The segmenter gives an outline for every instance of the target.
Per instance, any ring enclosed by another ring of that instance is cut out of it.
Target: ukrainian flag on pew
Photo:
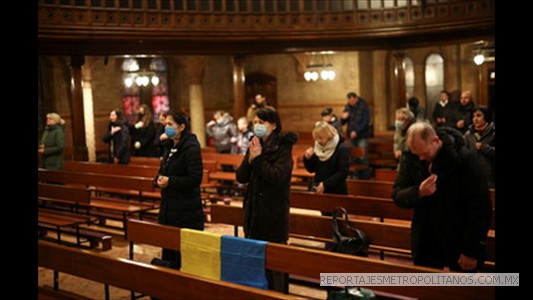
[[[267,242],[241,238],[188,229],[181,229],[181,254],[182,264],[181,271],[217,280],[221,280],[263,289],[268,289],[268,283],[265,276],[265,251]]]

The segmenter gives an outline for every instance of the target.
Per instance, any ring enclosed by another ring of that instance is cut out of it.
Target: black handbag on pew
[[[351,225],[348,219],[348,214],[344,208],[339,206],[334,209],[332,213],[333,215],[332,220],[333,224],[333,240],[334,244],[331,250],[334,252],[354,255],[366,257],[368,256],[368,249],[370,242],[367,236],[363,231],[351,226]],[[342,218],[343,214],[345,217],[345,224],[346,232],[351,236],[343,236],[339,230],[339,225],[340,221],[338,219]]]

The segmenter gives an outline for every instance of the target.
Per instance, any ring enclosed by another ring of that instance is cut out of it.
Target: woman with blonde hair
[[[59,170],[63,169],[65,139],[65,130],[64,126],[65,122],[58,113],[47,113],[46,125],[47,125],[41,139],[38,151],[42,156],[42,168],[49,169]]]
[[[315,173],[314,179],[315,193],[347,194],[347,190],[346,179],[348,175],[349,167],[349,153],[348,149],[340,140],[339,134],[335,128],[326,122],[320,120],[316,125],[312,133],[315,142],[314,147],[308,148],[304,154],[304,164],[307,171]]]

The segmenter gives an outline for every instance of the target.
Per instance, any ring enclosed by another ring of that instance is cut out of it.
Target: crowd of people
[[[398,160],[398,174],[391,197],[400,208],[415,209],[412,224],[412,249],[414,264],[468,272],[474,271],[484,260],[484,244],[489,226],[491,205],[488,188],[494,186],[495,127],[492,121],[493,115],[486,106],[476,106],[469,91],[462,92],[459,104],[450,103],[447,92],[443,91],[429,121],[417,98],[411,97],[407,99],[405,108],[398,109],[395,114],[394,155]],[[240,117],[235,125],[232,116],[223,111],[216,111],[206,126],[207,136],[212,137],[217,152],[243,155],[242,161],[236,170],[231,166],[223,166],[225,171],[235,171],[238,182],[247,187],[243,199],[245,237],[276,243],[286,244],[289,236],[289,204],[293,158],[293,146],[297,141],[297,133],[283,131],[279,113],[267,104],[264,96],[258,93],[246,116]],[[161,189],[161,203],[158,218],[160,224],[200,230],[204,229],[204,216],[200,194],[203,169],[200,144],[195,134],[191,132],[189,117],[182,112],[161,112],[159,126],[153,122],[150,108],[143,104],[139,110],[137,121],[131,125],[127,124],[120,109],[111,110],[103,141],[109,144],[109,163],[128,164],[131,155],[161,157],[160,167],[153,184]],[[312,129],[313,144],[304,151],[303,160],[305,168],[314,174],[313,189],[314,193],[348,194],[346,180],[350,163],[368,164],[367,156],[350,158],[349,147],[367,148],[372,129],[369,106],[365,100],[352,91],[346,94],[347,102],[340,116],[335,115],[332,108],[325,108]],[[65,123],[57,113],[49,113],[47,117],[47,125],[38,150],[42,157],[43,168],[62,169],[65,140]],[[266,275],[271,289],[288,293],[288,276],[284,273],[268,271]],[[180,253],[163,248],[162,259],[180,265]],[[358,178],[369,178],[371,174],[359,173]],[[321,215],[332,215],[328,211]]]

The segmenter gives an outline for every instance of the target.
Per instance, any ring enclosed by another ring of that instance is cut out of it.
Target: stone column
[[[392,104],[390,97],[385,87],[389,85],[388,80],[389,76],[383,76],[383,74],[389,74],[388,61],[387,57],[388,55],[388,51],[382,50],[372,51],[373,63],[373,71],[365,74],[371,74],[373,85],[372,84],[374,99],[374,117],[373,122],[375,131],[383,131],[387,130],[387,126],[389,123],[389,119],[390,113],[389,108]]]
[[[96,59],[95,57],[87,57],[86,62],[82,68],[82,79],[83,97],[83,101],[85,124],[85,135],[88,152],[88,160],[92,162],[96,161],[95,136],[94,116],[91,72],[92,66]]]
[[[206,146],[204,102],[202,90],[202,82],[204,69],[204,65],[206,57],[204,56],[186,56],[181,59],[181,63],[185,68],[185,72],[189,90],[189,100],[191,124],[191,131],[196,134],[202,147]]]
[[[84,63],[84,56],[75,55],[70,58],[71,82],[70,90],[71,94],[70,105],[72,117],[72,126],[73,152],[74,160],[87,161],[88,157],[88,153],[86,144],[85,127],[83,102],[82,79],[82,72],[81,68]]]
[[[233,115],[235,122],[242,116],[246,116],[245,97],[245,88],[244,84],[245,80],[244,65],[244,57],[240,55],[236,55],[232,57],[233,69],[233,92],[234,96],[233,107]]]
[[[392,95],[391,103],[394,103],[394,109],[390,112],[394,114],[395,110],[401,107],[405,107],[406,103],[406,95],[405,70],[403,62],[405,55],[403,52],[395,52],[392,54],[394,66],[394,79],[396,83],[397,89],[397,93]]]

